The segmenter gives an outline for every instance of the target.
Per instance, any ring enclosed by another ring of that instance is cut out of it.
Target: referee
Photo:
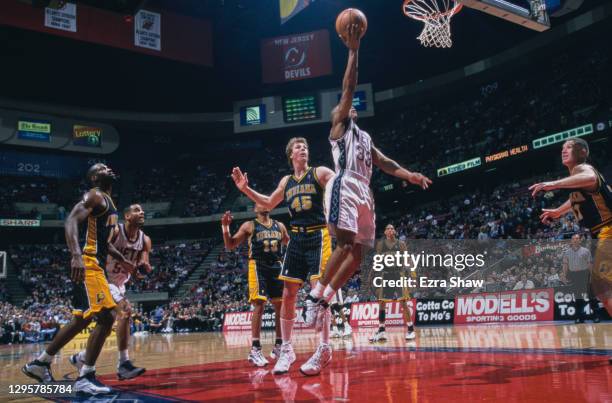
[[[585,299],[588,299],[595,322],[598,321],[595,312],[597,305],[593,297],[590,292],[590,272],[592,264],[592,255],[588,248],[581,246],[582,238],[581,234],[574,234],[571,239],[570,245],[565,251],[563,255],[563,274],[571,286],[576,300],[576,308],[577,314],[576,323],[583,323],[586,318],[584,310],[585,306]]]

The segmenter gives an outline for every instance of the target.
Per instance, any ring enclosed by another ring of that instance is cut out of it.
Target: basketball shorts
[[[594,254],[594,263],[592,267],[591,280],[591,288],[596,297],[602,301],[612,299],[612,226],[606,226],[601,229],[598,236],[595,253]]]
[[[336,228],[352,232],[356,234],[355,243],[373,247],[374,243],[376,226],[375,225],[375,211],[374,198],[368,182],[359,175],[348,171],[341,170],[326,184],[325,199],[325,209],[327,222],[331,224],[330,229]],[[332,236],[336,235],[332,232]]]
[[[304,227],[296,227],[292,226],[290,232],[290,240],[286,252],[279,279],[300,284],[308,280],[317,280],[322,277],[328,260],[332,252],[331,239],[328,229],[324,226]]]
[[[121,286],[111,283],[109,283],[109,287],[111,295],[116,304],[117,303],[118,303],[124,299],[125,299],[125,295],[126,291],[125,285],[121,285]]]
[[[272,301],[277,301],[282,300],[283,286],[283,282],[277,278],[281,270],[281,266],[280,262],[270,264],[266,264],[250,258],[248,268],[249,302],[252,302],[256,300],[265,301],[269,299]]]
[[[84,275],[84,282],[73,285],[73,315],[82,317],[87,320],[93,315],[105,309],[113,309],[116,305],[111,294],[108,282],[103,269],[99,265],[98,261],[95,257],[84,255],[83,258],[85,268]]]
[[[411,297],[409,291],[409,287],[397,287],[385,286],[377,288],[377,297],[378,301],[387,302],[409,300]],[[403,270],[394,270],[391,268],[387,268],[382,272],[383,280],[392,280],[397,281],[404,277],[411,276],[411,273],[417,274],[414,272],[410,272]],[[413,279],[416,275],[412,275]]]

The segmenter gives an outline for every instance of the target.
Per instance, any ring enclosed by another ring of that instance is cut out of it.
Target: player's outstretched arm
[[[232,250],[244,242],[247,238],[251,234],[253,230],[252,225],[252,221],[248,221],[242,224],[236,234],[231,235],[229,227],[233,219],[230,211],[226,211],[223,216],[221,222],[224,245],[227,250]]]
[[[71,278],[73,282],[82,282],[84,278],[84,266],[81,249],[79,245],[79,241],[78,224],[84,221],[90,215],[94,208],[100,206],[104,203],[104,199],[100,192],[93,189],[84,195],[83,200],[76,204],[67,218],[64,225],[66,241],[71,254]]]
[[[239,167],[234,167],[231,175],[236,187],[250,199],[257,204],[259,204],[265,208],[271,210],[278,206],[283,199],[283,193],[288,179],[288,175],[282,178],[278,186],[271,195],[267,196],[257,192],[248,186],[248,173],[243,174]]]
[[[528,189],[532,191],[532,196],[535,197],[540,192],[544,192],[552,190],[567,188],[572,189],[582,189],[588,191],[595,191],[599,185],[598,177],[594,169],[587,165],[582,164],[575,167],[572,172],[572,175],[565,178],[554,181],[543,182],[534,184]]]
[[[557,219],[566,214],[572,211],[571,203],[569,199],[556,209],[542,209],[543,213],[540,216],[540,220],[545,224],[550,224],[553,220]]]
[[[410,183],[418,186],[425,190],[432,184],[432,180],[420,173],[412,172],[400,166],[397,162],[386,156],[379,150],[376,147],[372,146],[372,162],[384,172],[388,174],[404,180]]]
[[[349,117],[349,113],[352,106],[353,97],[358,81],[358,52],[360,44],[361,31],[356,23],[348,27],[348,38],[345,43],[349,49],[347,65],[343,79],[341,99],[338,105],[331,112],[332,127],[330,135],[331,139],[339,139],[343,135],[345,130],[344,125],[344,121]]]

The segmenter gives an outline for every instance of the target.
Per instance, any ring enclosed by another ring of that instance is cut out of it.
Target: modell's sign
[[[250,330],[253,313],[252,311],[248,312],[229,312],[224,315],[223,332],[231,331],[237,331]],[[262,317],[262,329],[267,330],[275,329],[275,312],[265,312]],[[296,311],[297,315],[294,327],[296,329],[308,328],[304,324],[302,317],[302,308],[298,308]]]
[[[456,296],[454,319],[454,324],[471,324],[484,323],[509,322],[551,321],[554,317],[553,289],[542,289],[538,290],[532,290],[510,291],[498,293],[485,293]]]
[[[451,324],[453,321],[453,316],[454,300],[434,299],[412,299],[408,301],[408,308],[414,323],[418,324]],[[377,302],[366,302],[351,304],[350,321],[351,326],[355,328],[360,327],[377,327],[379,324],[379,306]],[[397,301],[385,303],[385,326],[404,326],[403,310],[402,303]]]
[[[364,303],[355,303],[351,305],[350,322],[351,327],[377,327],[379,324],[379,306],[377,302],[366,302]],[[403,326],[404,322],[402,310],[402,303],[395,301],[386,304],[386,313],[385,326]],[[415,300],[409,300],[408,303],[409,310],[413,319],[414,317],[414,312]]]
[[[73,144],[76,145],[90,147],[101,147],[102,137],[102,128],[90,126],[78,125],[73,125]]]

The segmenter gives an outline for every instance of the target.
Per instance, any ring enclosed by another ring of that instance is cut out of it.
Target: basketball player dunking
[[[25,365],[22,370],[26,375],[43,383],[53,382],[50,365],[56,353],[87,327],[95,316],[97,324],[88,338],[84,362],[74,386],[74,391],[80,394],[93,395],[108,393],[112,390],[96,380],[95,373],[95,364],[106,339],[111,332],[114,319],[115,304],[104,272],[107,254],[111,255],[121,261],[126,260],[114,247],[111,242],[111,236],[117,221],[117,211],[110,195],[116,176],[110,168],[101,163],[93,165],[88,171],[87,178],[94,187],[83,196],[83,200],[75,205],[65,223],[66,240],[72,256],[71,263],[71,279],[74,284],[73,293],[73,320],[61,329],[37,359]],[[87,219],[86,241],[82,252],[79,246],[78,225]],[[126,263],[124,267],[128,270],[134,270],[133,266]]]
[[[591,291],[604,305],[608,313],[612,316],[612,188],[606,181],[602,174],[587,162],[589,155],[589,147],[587,142],[579,137],[565,141],[561,155],[563,165],[568,168],[570,176],[558,180],[534,184],[530,188],[534,197],[540,192],[544,192],[560,189],[571,189],[570,197],[566,202],[556,209],[544,209],[540,217],[543,223],[548,224],[553,220],[572,212],[581,225],[590,229],[592,235],[598,239],[595,254],[594,263],[591,270]]]
[[[274,347],[270,355],[273,360],[279,358],[282,341],[280,319],[283,288],[283,283],[278,277],[281,271],[282,245],[286,245],[290,239],[287,230],[283,223],[270,218],[269,211],[256,204],[255,208],[256,218],[243,223],[237,232],[232,237],[229,227],[233,218],[228,210],[224,215],[221,222],[224,244],[226,249],[233,250],[247,239],[249,248],[248,282],[249,288],[249,302],[253,305],[252,330],[252,346],[247,360],[257,367],[263,367],[269,363],[262,353],[260,338],[261,326],[265,303],[269,298],[274,307],[275,313],[275,324],[276,338]]]
[[[402,305],[404,320],[407,326],[406,340],[411,340],[415,339],[414,327],[408,305],[408,301],[410,297],[409,291],[407,287],[403,287],[399,290],[395,287],[381,287],[377,289],[377,297],[379,304],[379,328],[377,332],[369,341],[373,343],[386,341],[385,325],[386,313],[386,305],[388,302],[399,301]],[[385,227],[384,238],[377,242],[376,249],[376,254],[388,254],[395,255],[398,251],[403,252],[408,250],[405,243],[396,238],[396,232],[393,224],[389,224]],[[407,267],[388,267],[388,265],[382,273],[385,280],[399,280],[403,277],[407,276]],[[415,276],[417,272],[411,271],[411,275]],[[397,291],[400,291],[399,296]]]
[[[352,104],[353,97],[357,82],[358,52],[360,44],[361,31],[358,24],[353,24],[347,27],[347,35],[345,43],[349,49],[348,62],[343,81],[343,87],[340,102],[331,113],[332,123],[330,138],[336,173],[334,179],[327,184],[325,195],[326,214],[329,230],[336,237],[337,246],[329,260],[324,275],[312,291],[309,298],[317,301],[317,308],[310,311],[309,318],[314,316],[318,327],[329,311],[329,303],[338,289],[342,287],[355,272],[361,263],[362,247],[374,247],[375,224],[374,201],[370,185],[373,164],[386,173],[426,189],[433,181],[419,173],[411,172],[401,167],[398,163],[381,153],[373,144],[370,135],[356,125],[357,113]],[[301,372],[307,375],[317,375],[323,366],[319,350],[301,367]]]
[[[116,333],[119,355],[118,359],[117,374],[119,380],[125,380],[132,379],[145,373],[146,369],[134,366],[129,357],[128,348],[130,333],[130,321],[132,314],[131,305],[125,295],[126,290],[125,286],[131,277],[131,272],[125,269],[126,261],[121,261],[109,255],[107,261],[106,270],[109,280],[109,288],[114,301],[118,306]],[[152,246],[151,239],[141,230],[145,221],[144,209],[138,204],[133,204],[124,210],[125,224],[120,224],[114,228],[111,243],[124,256],[128,263],[137,269],[142,269],[147,272],[152,271],[149,259],[149,255]],[[69,360],[78,370],[82,367],[85,357],[85,351],[71,355]]]
[[[334,172],[325,166],[313,167],[308,166],[309,156],[308,142],[303,138],[291,138],[287,145],[286,152],[289,163],[293,169],[293,175],[284,176],[272,194],[268,196],[257,193],[248,186],[247,173],[243,174],[238,167],[233,169],[232,177],[238,189],[257,204],[270,211],[284,200],[288,206],[291,217],[290,224],[290,238],[279,278],[284,281],[283,298],[281,313],[281,325],[282,341],[281,354],[273,370],[273,374],[285,374],[296,359],[291,342],[296,313],[296,302],[297,292],[305,281],[310,281],[312,286],[322,275],[331,252],[331,240],[326,224],[324,210],[324,190]],[[331,356],[331,348],[329,344],[331,315],[327,315],[325,326],[320,327],[320,350]]]

